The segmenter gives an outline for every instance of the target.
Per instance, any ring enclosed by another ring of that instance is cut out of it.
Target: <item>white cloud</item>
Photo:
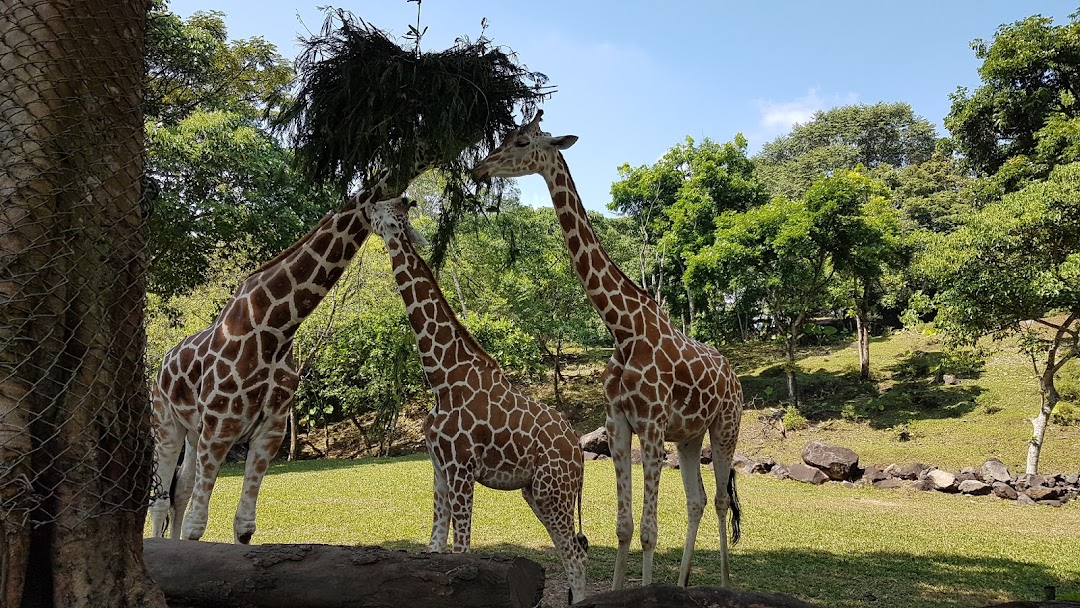
[[[757,132],[748,135],[749,140],[758,142],[770,139],[788,132],[797,124],[804,124],[813,118],[815,112],[837,106],[857,103],[858,96],[854,93],[821,95],[817,88],[811,88],[804,96],[787,101],[755,100],[760,116]]]

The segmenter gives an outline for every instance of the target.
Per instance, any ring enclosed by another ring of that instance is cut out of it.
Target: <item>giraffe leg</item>
[[[472,471],[467,466],[454,464],[447,472],[448,479],[450,512],[453,524],[453,553],[464,553],[469,551],[471,539],[471,524],[474,490],[474,479]]]
[[[449,489],[446,472],[432,451],[430,454],[434,472],[434,495],[432,532],[427,550],[433,553],[440,553],[444,551],[446,546],[451,520]]]
[[[172,527],[170,535],[174,540],[180,538],[182,522],[192,494],[195,479],[196,463],[197,436],[189,432],[186,442],[183,461],[176,482],[172,498],[172,512],[171,517]]]
[[[692,557],[701,520],[707,500],[701,477],[700,459],[703,436],[699,436],[695,439],[678,444],[678,453],[680,461],[680,470],[687,502],[688,524],[686,537],[679,575],[678,584],[684,587],[688,585]]]
[[[587,555],[585,546],[577,540],[574,525],[575,502],[576,494],[547,486],[537,487],[534,480],[534,488],[527,487],[522,489],[523,496],[547,531],[564,565],[570,589],[570,604],[582,601],[585,597]]]
[[[256,529],[256,519],[257,501],[262,482],[271,460],[277,453],[285,436],[286,418],[282,418],[266,422],[262,429],[258,429],[249,443],[245,469],[244,483],[238,507],[234,517],[234,542],[240,544],[248,544]]]
[[[170,510],[174,509],[175,496],[168,495],[179,457],[183,440],[183,428],[171,414],[163,415],[159,412],[156,416],[154,455],[155,474],[158,478],[163,494],[156,497],[149,510],[151,519],[151,532],[154,537],[164,537]],[[174,518],[173,523],[174,529],[178,525]]]
[[[652,584],[653,562],[658,530],[657,515],[659,484],[662,462],[664,458],[663,435],[659,425],[649,424],[639,436],[641,449],[644,484],[644,497],[642,511],[640,537],[642,549],[642,586]]]
[[[725,446],[721,440],[721,433],[710,430],[710,440],[713,458],[713,465],[716,484],[716,493],[714,503],[719,522],[719,534],[721,561],[721,586],[726,587],[731,587],[729,566],[730,560],[729,556],[727,532],[727,515],[732,498],[728,492],[728,484],[732,474],[732,464],[734,452],[734,442],[729,446]]]
[[[634,525],[632,509],[631,428],[625,417],[609,417],[605,423],[609,438],[609,446],[616,475],[617,495],[617,522],[616,531],[619,544],[615,564],[612,587],[613,590],[620,590],[624,585],[630,544],[634,530]]]
[[[201,538],[207,525],[209,501],[221,466],[233,442],[229,440],[223,440],[204,433],[200,435],[196,451],[192,456],[196,459],[196,474],[190,506],[184,518],[181,531],[181,538],[188,540],[197,540]]]

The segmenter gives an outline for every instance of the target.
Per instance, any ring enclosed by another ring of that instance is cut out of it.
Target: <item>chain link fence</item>
[[[144,512],[151,483],[151,446],[147,389],[144,381],[145,219],[151,208],[139,185],[143,172],[143,122],[141,108],[143,3],[77,1],[61,2],[0,1],[0,373],[0,532],[24,532],[48,525],[72,529],[92,519],[119,512]]]

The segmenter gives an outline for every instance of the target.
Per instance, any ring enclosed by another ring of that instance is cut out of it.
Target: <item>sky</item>
[[[725,142],[741,133],[749,140],[749,153],[811,118],[814,112],[842,105],[905,102],[947,136],[942,122],[950,107],[949,95],[959,87],[977,88],[979,62],[969,44],[975,38],[991,41],[998,27],[1039,13],[1062,25],[1077,7],[1075,2],[1032,0],[916,0],[901,2],[776,0],[772,1],[678,0],[643,2],[635,0],[548,0],[542,3],[499,0],[422,0],[420,22],[426,29],[421,50],[444,50],[459,36],[479,37],[482,18],[488,21],[486,34],[493,42],[515,50],[521,63],[548,76],[557,90],[544,104],[543,128],[555,135],[574,134],[581,139],[564,153],[586,208],[605,212],[620,164],[649,165],[687,137]],[[320,30],[325,15],[318,9],[333,0],[170,0],[169,9],[185,18],[197,11],[223,11],[230,38],[261,37],[274,44],[285,58],[293,59],[302,51],[297,38]],[[404,0],[338,1],[331,3],[400,38],[417,19],[417,3]],[[546,187],[539,175],[517,179],[524,203],[535,206],[551,204]]]

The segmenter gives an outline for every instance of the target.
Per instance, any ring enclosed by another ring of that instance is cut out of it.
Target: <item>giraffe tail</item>
[[[578,532],[575,537],[576,540],[585,552],[587,552],[589,548],[589,543],[587,537],[583,532],[582,503],[583,490],[582,489],[583,484],[578,489],[576,500],[576,504],[578,521]]]
[[[737,544],[741,536],[741,510],[737,493],[735,480],[736,472],[733,466],[730,470],[727,488],[730,503],[732,533],[731,534],[731,545]]]

